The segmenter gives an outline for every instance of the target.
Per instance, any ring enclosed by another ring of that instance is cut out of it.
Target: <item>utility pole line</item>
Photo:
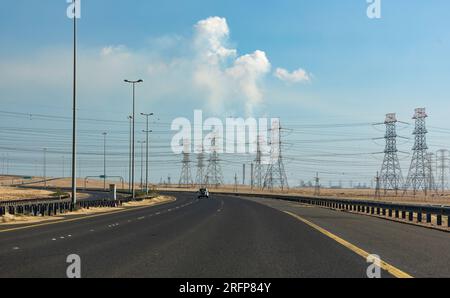
[[[108,133],[104,132],[102,134],[104,137],[104,155],[103,153],[104,157],[104,178],[103,176],[104,184],[104,191],[106,191],[106,138],[107,134]]]
[[[144,155],[144,144],[147,142],[145,141],[138,141],[138,144],[142,145],[141,146],[141,156],[140,165],[141,171],[140,184],[141,192],[143,189],[143,171],[144,165],[143,167]]]
[[[128,181],[129,191],[131,194],[131,189],[132,169],[132,164],[131,166],[132,160],[132,121],[133,117],[131,115],[129,116],[128,117],[130,126],[129,124],[129,129],[130,127],[129,136],[129,173],[129,177]]]
[[[251,190],[255,189],[254,188],[254,163],[251,163],[251,176],[250,174],[251,180]]]
[[[148,196],[149,190],[149,186],[148,188],[149,180],[148,182],[149,172],[148,174],[149,166],[149,133],[152,133],[152,130],[149,130],[149,117],[154,115],[153,113],[145,114],[147,113],[142,113],[140,114],[146,117],[146,130],[145,130],[142,132],[146,133],[146,169],[145,188],[146,193]]]
[[[44,167],[43,168],[44,184],[44,188],[47,188],[47,184],[46,169],[46,161],[47,163],[46,158],[47,148],[44,148],[43,151],[43,163]]]

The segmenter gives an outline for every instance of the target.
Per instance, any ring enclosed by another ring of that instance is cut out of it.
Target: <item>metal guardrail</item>
[[[81,208],[86,209],[97,207],[117,207],[122,206],[123,203],[131,201],[131,198],[127,198],[116,200],[108,200],[80,201],[74,205],[69,198],[59,200],[50,200],[28,201],[3,202],[0,205],[0,217],[6,214],[17,215],[42,216],[53,216],[73,211]]]
[[[402,219],[410,222],[427,223],[432,223],[433,216],[435,216],[437,226],[443,226],[443,217],[447,216],[447,226],[450,227],[450,206],[404,204],[396,203],[380,202],[364,200],[338,199],[331,198],[305,197],[269,194],[235,193],[230,193],[214,192],[214,194],[225,195],[235,195],[251,197],[268,198],[295,202],[327,208],[345,211],[349,211],[395,219]]]
[[[7,214],[16,215],[43,216],[53,216],[70,212],[79,209],[86,209],[98,207],[119,207],[128,202],[142,200],[142,198],[134,200],[130,197],[124,197],[116,200],[110,199],[88,200],[79,200],[76,204],[72,204],[71,199],[69,195],[65,195],[53,199],[51,198],[28,200],[4,201],[0,203],[0,216],[3,216]],[[92,191],[105,192],[102,190],[89,190]],[[151,196],[146,198],[152,198]]]

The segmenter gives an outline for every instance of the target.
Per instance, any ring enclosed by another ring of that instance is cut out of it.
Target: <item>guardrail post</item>
[[[431,213],[428,213],[427,211],[426,218],[427,223],[431,223],[432,221],[432,217]]]
[[[420,212],[417,212],[417,220],[420,224],[422,221],[422,211],[418,211]]]
[[[399,211],[397,208],[395,211],[395,218],[399,218]]]
[[[437,224],[438,226],[442,226],[442,216],[443,215],[439,214],[437,216]]]
[[[404,210],[401,211],[402,219],[406,219],[406,211]]]
[[[409,221],[413,221],[413,217],[414,213],[413,211],[409,211],[409,219],[408,217]]]

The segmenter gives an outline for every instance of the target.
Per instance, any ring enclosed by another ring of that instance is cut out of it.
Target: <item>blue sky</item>
[[[82,16],[79,39],[82,49],[119,45],[123,45],[132,50],[141,50],[149,47],[152,40],[166,36],[178,36],[187,39],[192,36],[194,23],[211,16],[225,17],[231,30],[230,40],[240,54],[249,53],[259,48],[266,53],[273,67],[282,67],[291,70],[301,67],[315,75],[312,84],[293,86],[274,85],[272,89],[284,89],[281,96],[304,98],[337,108],[343,105],[347,110],[350,105],[364,104],[373,111],[383,101],[390,104],[395,100],[393,108],[409,105],[409,110],[416,105],[432,104],[440,111],[448,90],[445,83],[449,78],[449,61],[447,57],[450,47],[447,12],[450,5],[447,1],[382,1],[382,20],[369,20],[366,15],[367,4],[362,0],[334,1],[278,1],[274,4],[267,1],[122,1],[84,0],[82,4]],[[3,59],[33,57],[36,53],[52,49],[69,48],[71,39],[69,22],[65,15],[66,1],[55,0],[40,2],[19,0],[15,1],[3,1],[0,16],[1,54]],[[267,85],[274,83],[268,80]],[[265,101],[271,103],[271,98]]]
[[[247,116],[245,101],[252,100],[252,116],[278,116],[287,123],[342,123],[382,121],[387,112],[397,112],[401,120],[410,121],[414,108],[421,106],[427,107],[432,125],[449,128],[447,114],[450,108],[450,59],[449,2],[444,0],[382,0],[382,19],[373,21],[366,16],[367,2],[362,0],[329,1],[323,0],[249,1],[162,1],[134,0],[126,1],[82,0],[82,18],[79,23],[80,75],[80,115],[88,118],[125,119],[130,107],[129,100],[130,90],[120,82],[125,77],[146,79],[140,91],[139,111],[154,111],[162,122],[167,123],[179,116],[192,116],[194,108],[204,109],[212,116]],[[71,24],[65,13],[67,5],[64,0],[33,1],[29,0],[3,1],[0,10],[0,110],[6,111],[70,116],[70,70]],[[232,67],[234,60],[258,50],[265,52],[271,70],[258,72],[250,83],[261,95],[249,100],[249,94],[240,94],[239,83],[233,81],[226,87],[238,90],[231,95],[225,91],[218,100],[226,103],[220,108],[211,103],[214,91],[210,84],[193,87],[189,80],[196,65],[191,64],[200,51],[192,45],[198,35],[195,26],[198,22],[216,16],[225,19],[230,32],[222,45],[237,52],[227,67]],[[301,68],[309,75],[309,80],[294,83],[277,79],[274,74],[277,68],[282,68],[290,73]],[[108,127],[92,127],[86,124],[87,129],[108,129]],[[110,61],[101,55],[107,48]],[[26,73],[26,80],[19,80]]]

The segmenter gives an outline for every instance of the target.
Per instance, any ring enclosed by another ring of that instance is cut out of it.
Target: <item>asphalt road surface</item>
[[[216,196],[208,200],[197,200],[193,194],[175,194],[177,201],[162,205],[100,216],[0,233],[0,277],[66,277],[67,256],[73,254],[80,255],[82,277],[159,277],[202,278],[225,277],[235,278],[308,277],[366,277],[367,261],[355,252],[308,225],[283,212],[283,207],[275,207],[266,202],[262,204],[250,200],[227,196]],[[346,231],[348,237],[358,242],[362,232],[351,225],[346,227],[345,220],[337,217],[336,224]],[[319,216],[333,218],[333,214],[322,214],[323,209],[309,208],[316,211]],[[384,245],[395,251],[397,243]],[[392,277],[388,272],[382,271],[382,277]],[[393,224],[380,219],[379,225]],[[407,250],[400,253],[408,254]]]

